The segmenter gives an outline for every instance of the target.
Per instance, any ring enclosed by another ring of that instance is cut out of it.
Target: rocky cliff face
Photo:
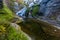
[[[40,5],[41,5],[40,10],[40,12],[44,13],[44,16],[48,17],[47,16],[51,18],[52,17],[57,18],[58,15],[60,15],[60,0],[43,0]]]

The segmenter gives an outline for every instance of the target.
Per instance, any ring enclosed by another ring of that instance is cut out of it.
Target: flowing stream
[[[19,23],[19,24],[24,32],[28,34],[32,39],[33,40],[58,40],[54,38],[56,37],[53,37],[45,33],[41,27],[37,22],[29,21],[28,21],[24,23]]]

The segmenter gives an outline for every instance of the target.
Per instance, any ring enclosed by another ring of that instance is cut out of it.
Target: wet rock
[[[49,0],[42,0],[42,1],[40,5],[40,11],[41,13],[45,13],[46,7],[46,5]]]
[[[44,15],[44,16],[48,17],[46,16],[50,17],[54,17],[57,18],[58,15],[60,15],[60,0],[44,0],[46,1],[43,0],[40,5],[41,6],[40,9],[40,13],[41,11]]]
[[[58,16],[57,17],[57,21],[59,21],[60,23],[60,15]]]
[[[9,24],[14,27],[17,31],[21,30],[21,27],[18,25],[14,23]]]

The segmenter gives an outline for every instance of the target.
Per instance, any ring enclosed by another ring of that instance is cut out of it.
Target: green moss
[[[10,25],[10,20],[14,18],[13,12],[11,11],[10,10],[5,4],[4,7],[4,8],[0,10],[0,40],[28,40],[28,39],[25,35],[24,33],[23,35],[23,32],[21,30],[19,31],[16,30],[16,28]]]
[[[18,31],[13,26],[9,25],[9,23],[8,24],[3,23],[3,24],[0,24],[0,40],[28,40],[28,37],[21,30],[20,31]],[[3,25],[4,24],[4,25]],[[4,35],[4,36],[3,36]]]
[[[10,9],[6,6],[3,6],[5,7],[1,10],[0,11],[0,21],[8,21],[14,17],[13,12],[9,10]]]
[[[19,32],[15,31],[17,30],[12,27],[10,27],[7,29],[11,31],[8,31],[8,35],[7,40],[28,40],[28,39],[24,34],[23,35],[21,31]]]

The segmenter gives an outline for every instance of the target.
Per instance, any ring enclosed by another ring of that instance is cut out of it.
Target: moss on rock
[[[5,5],[3,9],[0,10],[0,40],[29,40],[28,37],[24,34],[23,34],[22,30],[17,31],[14,26],[10,25],[11,21],[11,19],[15,18],[14,17],[13,12],[9,10],[9,8]]]

